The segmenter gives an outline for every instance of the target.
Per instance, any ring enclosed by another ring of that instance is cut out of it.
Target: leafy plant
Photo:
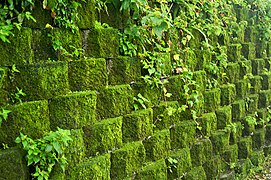
[[[133,98],[134,102],[133,105],[135,110],[137,110],[141,108],[147,109],[146,108],[148,107],[144,104],[151,102],[149,100],[144,97],[139,93],[136,97]]]
[[[0,115],[0,128],[3,121],[4,119],[6,121],[8,117],[8,114],[12,112],[11,111],[7,109],[3,108],[1,108]]]
[[[70,136],[70,130],[65,130],[58,128],[56,132],[49,132],[44,138],[34,140],[20,132],[20,136],[16,138],[15,142],[22,145],[22,147],[27,153],[27,165],[30,166],[30,165],[34,167],[36,171],[31,175],[39,180],[43,179],[47,180],[54,166],[55,166],[58,162],[64,173],[67,162],[63,151],[69,146],[68,142],[72,140]]]

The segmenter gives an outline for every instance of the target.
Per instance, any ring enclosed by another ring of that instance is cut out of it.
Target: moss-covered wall
[[[271,53],[264,53],[269,51],[270,42],[256,42],[254,26],[242,27],[237,36],[239,43],[223,42],[227,49],[229,63],[226,72],[228,76],[228,81],[217,88],[206,90],[206,72],[203,64],[210,62],[211,56],[204,56],[204,61],[196,62],[194,76],[199,85],[199,90],[202,94],[203,102],[198,108],[199,117],[197,121],[202,129],[197,129],[197,123],[186,113],[179,114],[168,112],[181,106],[179,89],[183,88],[183,82],[178,75],[169,77],[168,91],[173,95],[167,102],[163,100],[161,91],[157,89],[152,89],[142,82],[138,80],[141,74],[140,63],[134,58],[119,56],[118,43],[118,30],[113,28],[94,27],[96,18],[93,1],[87,0],[80,11],[79,33],[74,34],[63,29],[43,30],[44,24],[52,22],[51,16],[46,13],[41,14],[37,11],[40,7],[35,10],[34,15],[39,23],[26,23],[20,32],[15,32],[15,36],[11,38],[11,43],[0,43],[0,105],[4,105],[7,100],[7,94],[14,92],[16,86],[22,89],[26,94],[22,103],[10,107],[11,113],[0,129],[0,142],[3,146],[0,152],[0,178],[7,179],[29,179],[29,170],[24,159],[25,155],[15,148],[4,149],[7,145],[11,147],[15,146],[14,140],[18,136],[20,131],[33,138],[39,138],[51,130],[55,130],[59,127],[72,130],[73,143],[67,151],[68,169],[65,174],[55,169],[50,179],[106,179],[169,179],[182,178],[190,180],[207,179],[232,179],[236,173],[243,178],[248,174],[251,168],[261,166],[264,158],[271,154],[271,124],[260,124],[270,115],[267,108],[271,105],[271,72],[270,65]],[[47,31],[61,37],[64,46],[73,45],[84,49],[86,58],[75,60],[63,58],[52,49],[46,35]],[[109,11],[110,18],[105,14],[101,15],[102,21],[106,22],[115,28],[123,26],[120,15],[115,11]],[[133,111],[133,97],[139,93],[150,100],[146,105],[146,109]],[[7,71],[14,63],[20,72],[8,79]],[[249,123],[249,118],[257,112],[257,125]],[[243,16],[239,8],[236,13],[240,21],[251,17]],[[171,64],[169,56],[165,56],[166,64]],[[50,62],[46,61],[50,57]]]

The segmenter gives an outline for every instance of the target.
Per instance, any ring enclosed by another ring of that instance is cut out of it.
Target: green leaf
[[[56,150],[58,154],[62,154],[62,150],[60,145],[59,142],[55,141],[54,140],[53,145],[54,149]]]
[[[46,147],[45,152],[47,152],[47,153],[52,151],[53,146],[48,144]]]

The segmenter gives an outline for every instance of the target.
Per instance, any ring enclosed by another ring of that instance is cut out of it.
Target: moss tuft
[[[164,159],[162,159],[155,162],[151,162],[153,163],[148,164],[142,168],[142,169],[136,177],[136,179],[144,180],[157,179],[167,179],[167,167]]]

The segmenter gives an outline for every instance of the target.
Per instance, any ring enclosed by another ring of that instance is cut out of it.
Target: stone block
[[[213,156],[213,151],[212,142],[208,139],[202,139],[193,144],[190,151],[191,158],[193,167],[199,166],[203,165],[206,161],[211,159]]]
[[[204,107],[206,112],[213,112],[217,109],[216,108],[220,106],[221,93],[220,89],[217,88],[217,89],[210,90],[205,92],[204,95]]]
[[[206,113],[202,115],[202,116],[197,119],[197,120],[202,128],[201,131],[205,136],[209,137],[213,131],[214,132],[217,128],[217,118],[215,113],[213,112],[211,113]]]
[[[264,151],[262,149],[261,150],[253,151],[251,155],[250,159],[253,165],[260,168],[261,167],[264,165],[266,157],[265,158]]]
[[[87,58],[76,61],[73,61],[69,62],[69,70],[68,70],[70,89],[73,91],[95,90],[98,90],[108,85],[108,77],[106,67],[106,60],[102,58]]]
[[[258,91],[260,91],[262,87],[261,86],[262,77],[260,76],[253,76],[249,78],[251,86],[250,89],[250,93],[255,94],[260,92]]]
[[[207,159],[206,163],[203,165],[203,169],[204,168],[207,179],[218,179],[220,174],[222,171],[222,162],[220,156],[217,155],[217,156],[212,157],[211,159]]]
[[[240,73],[239,75],[242,81],[242,79],[247,79],[247,77],[244,77],[249,75],[252,74],[252,64],[251,60],[241,60],[243,61],[239,62],[240,69]]]
[[[221,155],[222,161],[224,161],[226,165],[226,169],[230,169],[232,165],[236,164],[238,160],[238,148],[237,144],[233,144],[235,145],[231,145],[225,148],[225,150]]]
[[[246,100],[246,109],[249,114],[254,114],[256,111],[257,113],[259,100],[259,95],[257,94],[252,94],[248,96]]]
[[[217,121],[217,129],[223,129],[232,122],[232,110],[231,106],[223,106],[225,107],[221,107],[217,109],[215,113],[216,113]]]
[[[240,81],[239,81],[235,83],[236,91],[236,99],[245,99],[245,98],[247,95],[250,89],[249,89],[248,85],[248,81],[246,80],[242,80]]]
[[[247,60],[251,60],[254,59],[256,55],[256,51],[255,46],[253,43],[242,43],[242,47],[241,52],[242,50],[242,54]]]
[[[219,131],[214,132],[210,138],[212,142],[213,146],[214,154],[218,154],[224,152],[227,146],[228,148],[229,144],[230,135],[229,133],[222,130],[217,130]]]
[[[245,101],[243,100],[237,100],[239,101],[234,101],[236,102],[232,103],[232,120],[233,122],[237,122],[244,118],[245,116],[246,111],[245,106]]]
[[[260,150],[265,144],[265,133],[266,133],[264,128],[259,128],[261,129],[256,129],[252,137],[252,148],[255,149]]]
[[[259,93],[259,98],[258,107],[261,108],[266,108],[270,105],[271,101],[271,90],[261,90]]]
[[[206,87],[207,80],[206,76],[206,72],[202,70],[197,71],[193,72],[193,80],[195,80],[196,81],[198,86],[195,87],[195,90],[199,91],[203,93],[205,91]]]
[[[184,180],[193,180],[191,179],[195,180],[197,179],[198,180],[207,180],[207,177],[203,167],[201,166],[197,167],[195,167],[190,170],[184,177]]]
[[[262,90],[266,90],[271,89],[271,74],[270,73],[268,74],[262,74],[261,77],[261,88]]]
[[[239,63],[228,63],[227,67],[225,71],[227,75],[228,79],[229,84],[230,83],[234,83],[240,80],[240,67]]]
[[[267,42],[265,41],[259,41],[258,43],[257,41],[255,48],[256,46],[256,57],[259,58],[266,58],[267,56]]]
[[[145,180],[154,179],[167,179],[167,166],[164,159],[159,160],[154,162],[152,162],[143,167],[142,169],[136,177],[135,179]]]
[[[263,70],[265,66],[265,62],[264,59],[258,58],[260,59],[255,59],[251,60],[252,64],[252,74],[255,75],[259,75],[263,73]]]
[[[96,16],[95,1],[93,0],[87,0],[85,1],[80,1],[81,5],[81,7],[79,7],[77,11],[78,15],[78,19],[76,23],[79,28],[82,29],[89,29],[94,27],[95,25]]]
[[[236,89],[234,84],[226,84],[228,85],[223,85],[220,87],[221,93],[221,99],[220,103],[221,101],[221,106],[230,105],[235,100],[236,94]]]
[[[250,136],[248,137],[244,137],[240,138],[239,142],[237,143],[238,145],[238,158],[241,159],[245,159],[250,157],[252,152],[252,140]]]
[[[271,124],[267,124],[266,127],[265,141],[265,145],[268,146],[270,146],[271,144]]]
[[[241,53],[242,45],[240,44],[232,44],[228,46],[227,49],[227,53],[228,61],[233,62],[239,62],[241,59]]]

